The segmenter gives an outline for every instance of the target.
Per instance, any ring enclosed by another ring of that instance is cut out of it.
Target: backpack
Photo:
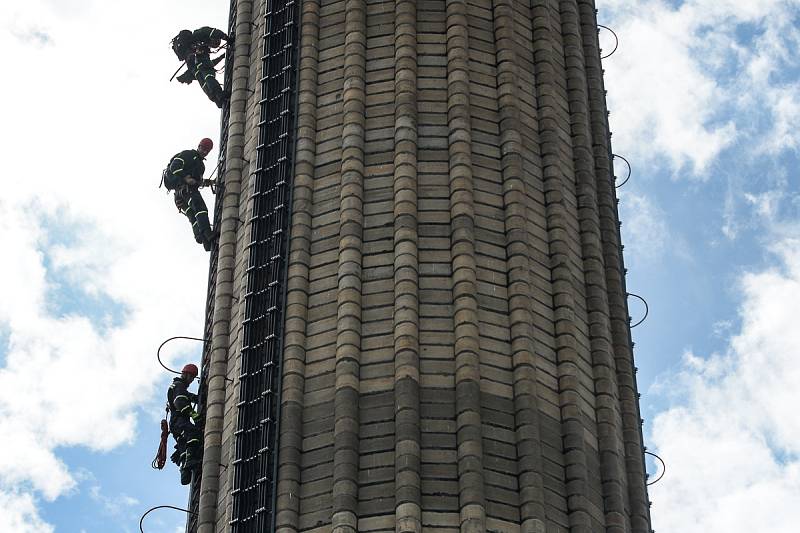
[[[185,61],[187,56],[191,49],[193,33],[188,30],[181,30],[178,35],[175,36],[171,42],[171,46],[174,52],[180,61]]]
[[[180,178],[174,176],[170,169],[174,158],[181,154],[176,154],[170,161],[167,166],[162,173],[161,183],[158,188],[163,184],[168,191],[172,191],[178,188],[181,183]]]
[[[168,191],[176,190],[181,183],[180,179],[176,177],[170,172],[169,167],[168,167],[163,170],[161,182]]]

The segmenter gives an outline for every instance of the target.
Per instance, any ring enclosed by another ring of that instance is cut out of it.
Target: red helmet
[[[198,369],[196,365],[189,363],[191,364],[186,364],[182,369],[182,373],[186,373],[190,374],[195,377],[198,375]]]
[[[202,138],[199,143],[198,148],[207,152],[209,152],[213,149],[214,145],[212,140],[208,138]]]

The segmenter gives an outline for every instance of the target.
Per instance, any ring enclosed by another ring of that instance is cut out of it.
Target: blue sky
[[[0,6],[0,44],[6,52],[3,65],[16,81],[0,86],[0,142],[7,156],[0,180],[0,246],[12,260],[0,263],[0,434],[18,436],[0,440],[0,531],[79,532],[137,531],[140,513],[156,504],[185,505],[186,493],[170,464],[162,473],[149,468],[158,440],[163,394],[170,378],[157,365],[154,352],[163,339],[175,335],[199,336],[205,295],[206,256],[157,182],[168,157],[205,136],[217,138],[218,113],[198,90],[167,82],[176,65],[167,42],[181,27],[226,26],[227,2],[186,0],[129,2],[89,0],[29,0]],[[646,441],[668,464],[667,476],[650,490],[655,530],[688,533],[792,533],[800,521],[800,418],[796,414],[800,376],[800,330],[794,325],[800,293],[800,128],[799,0],[610,0],[598,2],[599,20],[620,35],[620,50],[604,61],[615,152],[632,161],[633,177],[619,192],[628,289],[648,299],[651,316],[634,331]],[[165,510],[148,518],[146,531],[178,531],[185,517]],[[198,357],[197,346],[189,342],[168,347],[165,358],[176,366]],[[643,306],[631,298],[633,320],[640,318]],[[124,184],[125,194],[109,194]]]
[[[215,1],[136,2],[81,0],[33,0],[0,5],[0,44],[8,54],[3,67],[15,77],[0,87],[0,140],[7,155],[1,180],[0,211],[4,257],[0,274],[0,434],[16,437],[0,439],[0,531],[17,533],[138,531],[138,519],[144,510],[158,504],[186,505],[187,493],[171,464],[159,473],[149,466],[158,445],[165,390],[171,378],[156,363],[155,350],[165,338],[176,335],[201,336],[208,255],[192,240],[190,227],[158,184],[162,168],[175,152],[196,145],[201,137],[217,138],[219,114],[200,91],[168,81],[177,64],[168,44],[171,37],[182,27],[227,26],[228,3]],[[176,531],[186,518],[171,510],[149,515],[146,531]],[[199,358],[197,344],[175,342],[164,351],[166,361],[176,366]]]
[[[798,2],[691,1],[687,2],[622,1],[599,2],[601,20],[614,28],[622,40],[619,51],[605,61],[615,151],[633,162],[633,177],[620,193],[629,290],[647,298],[651,309],[649,320],[634,330],[646,441],[667,463],[667,476],[650,490],[655,530],[690,532],[794,531],[798,517],[795,503],[800,495],[796,413],[800,347],[793,320],[800,289],[798,165],[800,94],[798,87]]]

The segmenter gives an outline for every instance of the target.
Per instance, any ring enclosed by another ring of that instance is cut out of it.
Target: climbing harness
[[[180,71],[186,64],[187,55],[201,53],[215,53],[219,51],[223,51],[223,53],[211,62],[215,67],[225,56],[224,50],[228,49],[229,43],[227,42],[218,46],[212,46],[204,41],[193,43],[191,41],[193,33],[187,30],[183,30],[170,41],[170,45],[173,51],[182,63],[170,78],[170,82],[174,80]]]
[[[619,40],[617,34],[610,28],[606,26],[598,24],[598,34],[600,27],[610,32],[613,36],[615,40],[615,45],[611,52],[605,55],[601,56],[601,60],[607,58],[614,54],[618,48],[619,44]]]

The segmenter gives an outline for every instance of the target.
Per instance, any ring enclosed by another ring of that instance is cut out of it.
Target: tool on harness
[[[184,60],[182,63],[175,72],[174,72],[169,81],[173,81],[182,68],[186,65],[186,62]]]
[[[160,421],[161,429],[161,433],[159,446],[156,455],[151,464],[152,468],[162,470],[166,463],[167,444],[169,435],[169,426],[166,417]],[[169,407],[167,404],[166,411],[169,414]]]

